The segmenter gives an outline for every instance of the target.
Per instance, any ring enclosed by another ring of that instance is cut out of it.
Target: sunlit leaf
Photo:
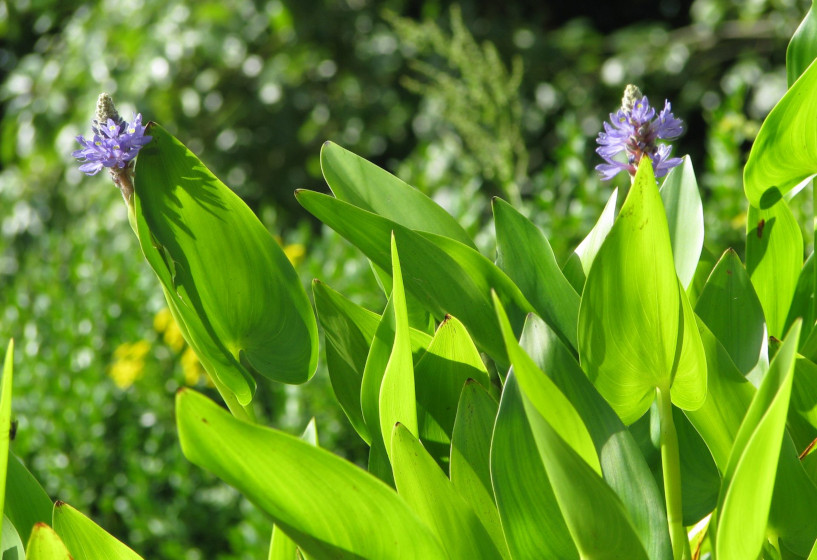
[[[235,394],[241,404],[249,404],[254,388],[253,371],[277,381],[299,383],[306,381],[316,370],[318,351],[317,327],[311,305],[297,275],[282,249],[243,201],[222,183],[180,142],[158,125],[152,123],[147,129],[153,140],[141,150],[136,171],[134,210],[139,238],[143,252],[162,283],[170,308],[205,367]]]
[[[395,223],[326,195],[310,191],[296,191],[296,197],[306,209],[355,245],[370,259],[383,268],[391,268],[389,245],[392,231],[400,249],[401,263],[405,289],[410,292],[440,321],[448,314],[455,316],[463,323],[480,350],[485,352],[501,365],[507,366],[507,357],[494,316],[490,290],[495,290],[509,314],[514,329],[521,331],[525,314],[533,309],[514,283],[496,265],[473,249],[450,238],[428,233],[417,233]]]
[[[577,560],[579,555],[569,533],[543,464],[527,418],[516,376],[511,372],[505,381],[491,444],[491,475],[499,514],[510,552],[513,558],[561,558]]]
[[[576,336],[579,304],[579,296],[564,276],[561,270],[548,240],[542,231],[509,204],[499,199],[494,199],[493,207],[496,230],[498,261],[500,268],[512,279],[535,308],[537,312],[574,350],[577,346]]]
[[[761,210],[754,207],[749,208],[747,223],[746,268],[763,309],[769,335],[782,338],[784,333],[783,328],[792,302],[803,261],[803,239],[799,226],[785,200],[781,200],[769,208]]]
[[[393,287],[390,299],[394,314],[394,343],[385,369],[379,391],[379,425],[387,452],[393,449],[391,439],[394,432],[394,425],[399,424],[416,438],[419,434],[417,416],[415,386],[407,310],[399,257],[394,237],[391,242]]]
[[[817,56],[817,14],[815,14],[815,4],[814,1],[790,40],[786,53],[787,86],[791,87]]]
[[[13,453],[8,456],[8,477],[6,483],[6,493],[5,514],[12,522],[17,529],[23,542],[27,542],[33,527],[36,523],[50,523],[52,519],[53,504],[46,492],[18,458]]]
[[[575,407],[585,424],[596,448],[604,480],[619,497],[650,558],[661,558],[671,555],[671,545],[668,531],[664,498],[637,443],[616,414],[596,390],[584,374],[574,356],[542,320],[531,314],[526,322],[520,343],[539,368],[550,377]]]
[[[477,381],[469,380],[463,387],[457,410],[451,443],[450,462],[450,478],[454,488],[472,507],[486,529],[498,550],[502,552],[505,558],[509,554],[495,500],[491,480],[490,461],[491,438],[499,404]]]
[[[704,239],[704,220],[702,203],[694,170],[689,156],[684,156],[682,164],[672,169],[664,180],[660,192],[666,212],[672,246],[672,252],[677,274],[682,285],[687,288],[692,281],[700,257]]]
[[[9,341],[5,355],[2,376],[0,380],[0,513],[4,513],[5,491],[8,471],[10,438],[11,432],[11,416],[13,369],[14,343],[13,339]],[[2,524],[5,515],[0,520]]]
[[[491,387],[489,376],[481,357],[464,326],[456,318],[449,316],[440,325],[428,349],[415,368],[415,380],[418,409],[418,417],[420,438],[428,452],[441,464],[447,463],[451,447],[451,438],[457,414],[457,406],[466,380],[474,380],[487,389]]]
[[[596,223],[590,232],[570,256],[563,266],[563,273],[579,295],[582,293],[586,279],[594,259],[604,240],[612,228],[616,218],[617,188],[613,191]]]
[[[71,560],[70,553],[58,535],[51,527],[44,523],[38,523],[32,527],[31,535],[27,542],[25,560]]]
[[[676,275],[666,218],[649,159],[643,158],[633,184],[616,222],[597,254],[587,279],[581,303],[579,321],[579,350],[582,366],[595,386],[626,424],[632,423],[644,414],[654,399],[656,387],[669,387],[673,404],[683,409],[695,409],[704,402],[706,386],[706,363],[692,310]]]
[[[501,558],[500,553],[473,509],[455,490],[451,482],[411,432],[398,423],[391,438],[391,455],[393,462],[395,483],[399,494],[436,535],[447,553],[447,558],[492,559]]]
[[[506,314],[499,301],[495,299],[496,310],[506,347],[523,394],[548,424],[548,429],[553,431],[580,457],[585,461],[590,469],[600,475],[601,469],[592,439],[582,419],[572,404],[548,376],[543,373],[519,344],[512,331]],[[537,428],[531,421],[534,437],[538,437]]]
[[[728,249],[723,255],[712,272],[702,290],[694,310],[724,347],[741,373],[745,375],[755,367],[759,358],[765,333],[763,310],[747,273],[734,250]]]
[[[475,249],[473,242],[459,223],[441,207],[420,191],[365,159],[331,142],[326,142],[321,149],[320,161],[324,177],[336,198],[368,211],[379,215],[412,230],[428,232],[452,238]]]
[[[53,529],[59,536],[71,554],[73,560],[142,560],[140,556],[127,546],[119,541],[90,519],[66,503],[59,501],[55,503],[53,514]]]
[[[23,542],[13,523],[4,515],[0,519],[2,519],[2,528],[0,531],[0,556],[3,560],[10,559],[22,559],[25,555]]]
[[[272,519],[298,546],[304,553],[314,558],[366,558],[391,559],[414,558],[443,558],[444,554],[434,536],[393,490],[381,481],[350,463],[297,437],[237,420],[204,396],[187,389],[178,393],[176,401],[177,421],[182,451],[190,461],[208,470],[241,492]]]
[[[783,439],[793,377],[794,363],[800,327],[799,321],[793,327],[773,361],[741,424],[734,443],[724,477],[718,502],[717,535],[715,542],[716,555],[721,560],[754,558],[758,556],[764,541],[780,451]]]
[[[817,64],[811,63],[772,110],[764,121],[752,146],[744,171],[744,189],[751,206],[764,209],[771,207],[796,186],[817,172],[817,129],[813,126],[817,119],[817,98],[814,94],[817,89]],[[792,67],[793,72],[798,71],[797,65]]]

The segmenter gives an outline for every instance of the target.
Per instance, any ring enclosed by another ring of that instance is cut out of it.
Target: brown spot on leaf
[[[762,238],[762,233],[765,226],[765,219],[760,219],[757,225],[757,236],[758,238]]]

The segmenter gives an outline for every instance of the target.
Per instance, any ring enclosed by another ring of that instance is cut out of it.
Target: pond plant
[[[594,228],[566,259],[557,259],[545,234],[518,209],[498,198],[492,201],[497,253],[484,256],[460,224],[428,197],[377,166],[333,143],[323,145],[319,161],[331,194],[299,189],[297,202],[366,255],[388,301],[383,310],[364,309],[316,278],[310,298],[282,249],[249,208],[182,143],[158,123],[143,125],[141,114],[123,121],[107,94],[101,94],[91,138],[78,137],[80,170],[92,176],[106,168],[122,194],[141,251],[158,280],[173,318],[218,391],[226,408],[188,387],[177,392],[175,407],[181,451],[189,460],[239,490],[272,520],[269,559],[322,558],[494,558],[817,559],[817,342],[817,270],[812,253],[804,262],[804,239],[790,208],[810,191],[817,166],[817,36],[811,10],[787,50],[789,89],[762,124],[745,167],[744,186],[748,202],[745,264],[731,247],[717,257],[703,247],[704,209],[690,157],[671,157],[671,143],[684,129],[667,100],[659,111],[632,85],[598,137],[599,172],[605,180],[627,171],[632,181],[624,197],[614,189]],[[53,502],[13,454],[0,470],[3,558],[54,559],[141,558],[67,503]],[[317,369],[320,327],[334,395],[357,434],[369,447],[368,468],[361,468],[320,447],[314,422],[298,437],[258,423],[253,407],[259,376],[290,385],[307,382]],[[8,344],[0,394],[0,457],[10,454],[13,345]]]

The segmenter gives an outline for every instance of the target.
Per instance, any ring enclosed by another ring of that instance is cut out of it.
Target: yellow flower
[[[186,384],[190,386],[194,386],[198,384],[202,378],[207,378],[206,373],[192,348],[188,347],[182,355],[181,360],[182,367]]]
[[[301,262],[302,262],[305,256],[305,246],[299,243],[293,243],[295,244],[286,245],[284,248],[284,252],[287,257],[293,266],[297,266]]]
[[[115,362],[110,366],[109,375],[120,389],[127,389],[138,379],[143,376],[145,358],[150,349],[150,344],[144,340],[133,343],[124,343],[117,347],[114,353]]]
[[[154,329],[163,335],[163,339],[166,344],[176,352],[181,351],[185,344],[183,336],[169,309],[165,307],[154,316]]]

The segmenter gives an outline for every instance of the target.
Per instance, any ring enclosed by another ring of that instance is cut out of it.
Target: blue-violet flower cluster
[[[668,171],[682,162],[682,158],[669,158],[672,148],[669,144],[656,144],[657,139],[672,140],[680,136],[683,131],[683,122],[672,114],[670,104],[667,100],[657,117],[655,108],[651,107],[647,98],[633,86],[628,86],[622,108],[614,114],[610,114],[610,122],[604,122],[604,132],[599,133],[597,140],[599,146],[595,151],[607,162],[596,166],[596,170],[600,172],[602,180],[609,180],[622,171],[626,171],[635,176],[638,164],[644,154],[650,156],[656,178],[666,175]],[[626,152],[627,162],[622,162],[613,158],[622,152]],[[637,94],[628,102],[628,92]]]
[[[145,128],[142,124],[142,114],[136,114],[130,124],[120,119],[116,121],[112,118],[108,118],[106,123],[95,121],[92,127],[94,134],[90,140],[80,136],[76,137],[83,149],[74,151],[72,155],[83,163],[78,169],[88,175],[95,175],[104,167],[115,169],[125,169],[136,156],[141,148],[150,141],[153,137],[144,135]]]

